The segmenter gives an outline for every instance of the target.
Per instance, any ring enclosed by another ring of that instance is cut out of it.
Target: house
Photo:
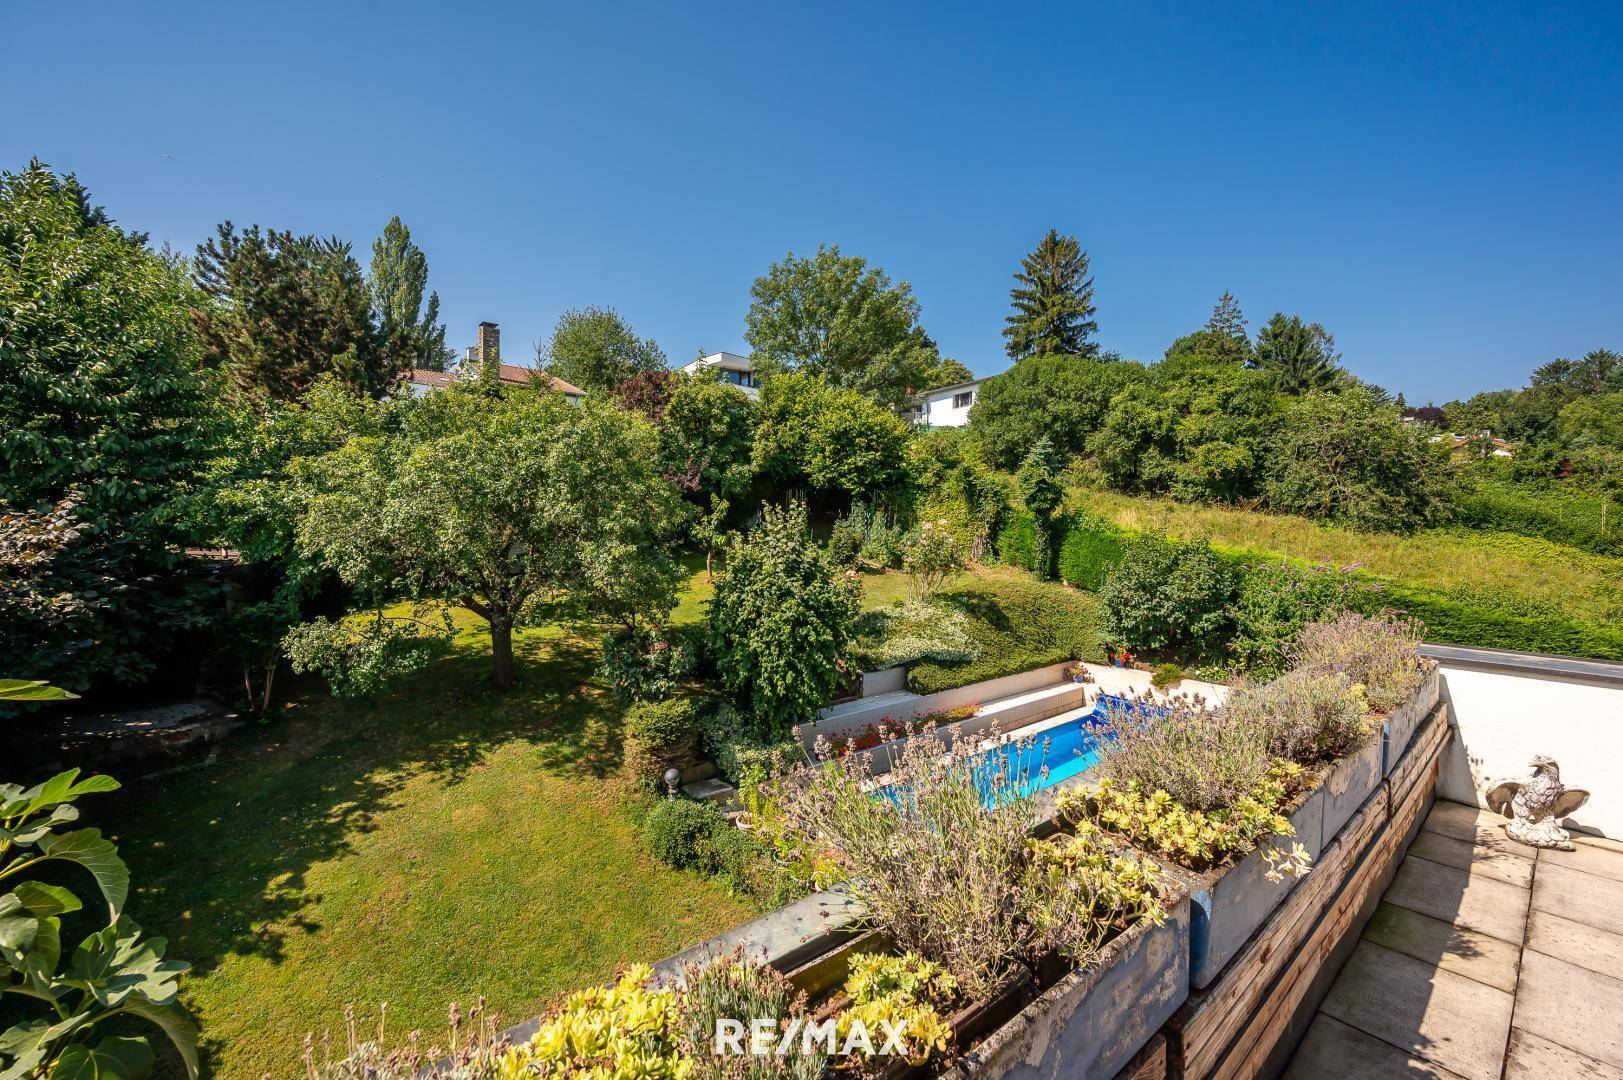
[[[910,400],[905,415],[912,423],[926,428],[960,427],[968,425],[970,410],[977,399],[979,388],[984,380],[975,380],[937,388],[914,395]]]
[[[492,322],[480,322],[478,329],[478,344],[466,349],[463,359],[453,368],[444,372],[412,368],[406,373],[404,381],[414,396],[422,396],[433,390],[464,380],[476,379],[482,370],[486,354],[499,356],[499,326]],[[536,368],[500,363],[498,375],[499,384],[507,386],[525,386],[537,379],[562,393],[572,401],[579,401],[585,391]]]
[[[1510,458],[1514,456],[1514,448],[1511,443],[1504,439],[1491,436],[1485,432],[1478,435],[1438,434],[1431,437],[1431,443],[1445,443],[1452,454],[1467,455],[1474,455],[1486,449],[1484,443],[1491,444],[1491,451],[1487,451],[1488,456],[1499,458]]]
[[[726,352],[718,352],[703,356],[679,369],[682,373],[690,376],[711,373],[719,380],[738,387],[747,395],[754,398],[759,396],[759,385],[750,358]]]

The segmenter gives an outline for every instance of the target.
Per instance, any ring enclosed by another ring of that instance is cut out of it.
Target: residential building
[[[500,331],[495,322],[480,322],[478,329],[478,344],[467,348],[461,361],[450,370],[442,372],[423,369],[409,369],[404,380],[415,397],[460,381],[476,379],[483,370],[486,355],[499,356]],[[585,394],[582,390],[537,368],[501,363],[498,374],[499,384],[509,386],[525,386],[537,379],[561,392],[572,401],[577,401]]]
[[[912,423],[924,427],[934,428],[966,426],[969,422],[970,411],[978,397],[979,388],[984,380],[975,380],[934,389],[912,396],[905,415]]]
[[[759,395],[759,386],[750,358],[727,352],[718,352],[703,356],[679,369],[683,374],[697,375],[709,372],[722,381],[738,387],[747,395],[753,398]]]

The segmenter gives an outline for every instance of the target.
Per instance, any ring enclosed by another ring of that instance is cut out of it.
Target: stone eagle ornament
[[[1505,829],[1508,837],[1530,846],[1574,851],[1568,831],[1559,827],[1558,821],[1577,810],[1589,800],[1589,791],[1566,787],[1561,783],[1557,761],[1545,755],[1537,755],[1531,760],[1532,776],[1525,780],[1506,780],[1487,791],[1486,799],[1491,810],[1511,818]]]

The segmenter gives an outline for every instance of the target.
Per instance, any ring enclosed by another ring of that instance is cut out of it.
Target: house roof
[[[538,369],[501,363],[498,377],[500,383],[507,385],[526,385],[536,377],[568,396],[583,396],[585,392],[575,386]],[[458,372],[442,372],[413,368],[407,374],[407,381],[413,384],[427,386],[448,386],[464,377]]]

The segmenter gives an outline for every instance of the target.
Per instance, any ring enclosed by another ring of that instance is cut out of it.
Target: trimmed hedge
[[[1556,611],[1502,597],[1454,595],[1426,587],[1388,581],[1384,591],[1390,605],[1420,620],[1425,626],[1425,639],[1439,643],[1508,649],[1527,652],[1623,661],[1623,626],[1577,619]]]
[[[1038,565],[1040,554],[1036,518],[1028,511],[1021,509],[1010,509],[1004,516],[997,538],[996,547],[999,561],[1041,575],[1042,568]]]
[[[1102,608],[1094,596],[1065,589],[1052,583],[990,580],[937,594],[937,604],[965,613],[969,635],[979,648],[979,659],[965,664],[949,665],[926,661],[908,668],[908,688],[924,695],[1072,659],[1104,661],[1101,631]]]
[[[1613,507],[1613,522],[1605,535],[1600,532],[1601,499],[1597,495],[1568,484],[1532,485],[1493,479],[1479,479],[1459,490],[1454,500],[1459,523],[1473,528],[1502,531],[1540,538],[1603,555],[1623,555],[1623,510]]]
[[[1113,568],[1121,562],[1125,551],[1123,534],[1099,521],[1083,518],[1067,518],[1061,522],[1058,561],[1059,577],[1068,583],[1091,592],[1097,592]]]

